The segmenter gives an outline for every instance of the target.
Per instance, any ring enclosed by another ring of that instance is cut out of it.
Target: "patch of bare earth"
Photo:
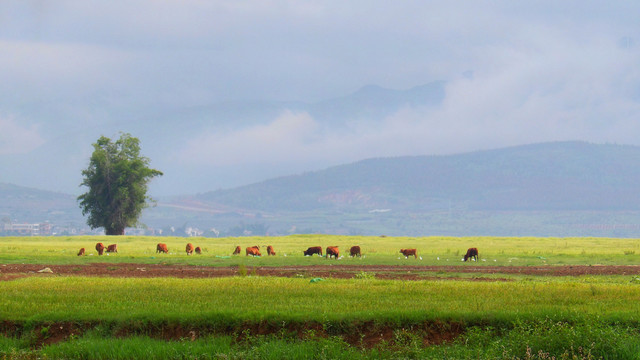
[[[434,321],[410,324],[403,326],[396,324],[384,324],[368,322],[332,327],[316,322],[301,322],[279,323],[260,321],[258,322],[247,322],[228,327],[210,326],[205,325],[193,326],[176,323],[142,326],[138,323],[134,325],[120,324],[113,331],[113,336],[123,338],[138,335],[143,335],[168,341],[195,340],[199,338],[214,335],[232,335],[237,343],[249,342],[257,337],[273,335],[304,340],[311,340],[333,336],[339,337],[352,346],[364,349],[370,349],[381,345],[403,347],[403,340],[421,339],[424,346],[438,345],[451,342],[464,333],[465,329],[463,323]],[[79,337],[100,325],[99,323],[65,322],[45,322],[37,324],[29,330],[25,329],[23,324],[3,320],[0,324],[0,334],[7,336],[21,336],[29,332],[31,345],[34,349]]]
[[[352,278],[363,272],[375,274],[376,278],[410,280],[421,280],[435,278],[445,280],[498,281],[507,279],[489,279],[481,277],[466,278],[425,276],[424,273],[468,273],[481,275],[486,274],[516,274],[546,276],[616,275],[640,275],[640,265],[594,265],[550,266],[527,266],[523,267],[513,266],[409,266],[371,265],[332,265],[294,266],[272,267],[263,266],[247,267],[247,273],[259,276]],[[117,277],[166,277],[189,278],[209,278],[226,277],[239,275],[238,266],[222,267],[178,265],[146,264],[95,263],[84,265],[57,265],[7,264],[0,266],[0,282],[28,276],[45,276],[50,274],[37,272],[45,268],[51,268],[53,275],[100,276]]]

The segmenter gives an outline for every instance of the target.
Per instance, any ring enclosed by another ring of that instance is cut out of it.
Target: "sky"
[[[449,154],[540,142],[569,140],[640,145],[640,3],[629,1],[388,1],[170,0],[82,1],[7,0],[0,3],[0,182],[80,195],[81,170],[87,166],[93,143],[102,135],[113,137],[125,131],[141,139],[143,153],[165,176],[152,180],[151,193],[159,196],[199,193],[376,157]],[[389,89],[404,90],[436,81],[445,81],[445,99],[436,106],[402,106],[378,120],[345,118],[339,128],[314,117],[309,111],[284,105],[275,113],[264,112],[254,117],[212,115],[206,111],[217,104],[296,103],[312,104],[346,96],[369,84]]]

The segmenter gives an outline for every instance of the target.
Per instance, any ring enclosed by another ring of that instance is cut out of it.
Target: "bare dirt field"
[[[457,280],[461,278],[449,277],[435,277],[433,273],[443,274],[449,273],[494,274],[515,274],[539,276],[621,275],[640,275],[640,266],[630,265],[611,266],[607,265],[537,266],[518,267],[514,266],[420,266],[358,265],[330,265],[272,267],[246,266],[246,275],[261,276],[352,278],[363,272],[373,273],[376,278],[387,279],[418,280],[436,278]],[[95,263],[86,265],[56,265],[8,264],[0,265],[0,280],[11,280],[16,278],[46,274],[89,276],[130,277],[157,277],[202,278],[226,277],[240,275],[240,270],[237,266],[229,267],[214,267],[204,266]],[[472,277],[465,280],[488,281],[498,281],[507,279],[494,278]],[[46,268],[52,272],[39,272]]]

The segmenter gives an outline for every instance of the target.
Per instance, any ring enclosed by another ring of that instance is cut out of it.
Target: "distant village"
[[[91,229],[85,225],[63,225],[53,224],[49,222],[37,223],[27,223],[5,222],[0,225],[0,236],[67,236],[90,235],[104,235],[103,229]],[[221,233],[216,229],[201,230],[193,227],[188,227],[177,229],[174,227],[168,227],[164,229],[142,228],[127,228],[124,234],[136,236],[138,235],[159,236],[178,236],[193,237],[197,236],[218,237]]]
[[[275,235],[269,233],[268,227],[263,224],[239,224],[228,229],[222,230],[210,227],[206,229],[201,229],[195,226],[189,226],[185,225],[177,227],[168,225],[161,228],[146,227],[136,228],[127,228],[124,234],[134,236],[167,236],[190,237],[226,237]],[[70,236],[93,235],[104,235],[104,230],[100,228],[96,229],[92,229],[83,223],[73,222],[63,225],[47,221],[35,223],[22,222],[5,218],[0,220],[0,236]]]

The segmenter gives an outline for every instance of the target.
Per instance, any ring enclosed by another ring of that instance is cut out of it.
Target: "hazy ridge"
[[[640,210],[640,146],[596,145],[583,142],[555,142],[445,156],[420,156],[371,159],[314,172],[274,179],[234,189],[211,192],[196,196],[202,201],[265,211],[296,211],[324,209],[335,207],[365,209],[372,209],[390,207],[396,210],[427,210],[444,201],[464,206],[472,210]]]
[[[633,146],[579,142],[551,142],[445,156],[418,156],[371,159],[301,174],[276,178],[241,187],[171,198],[161,198],[156,206],[145,211],[142,222],[154,228],[184,227],[189,226],[215,230],[224,235],[261,234],[281,234],[307,232],[349,234],[379,234],[400,235],[443,234],[447,235],[640,236],[640,147]],[[0,215],[5,219],[19,219],[26,222],[84,222],[74,196],[31,189],[0,183]]]

